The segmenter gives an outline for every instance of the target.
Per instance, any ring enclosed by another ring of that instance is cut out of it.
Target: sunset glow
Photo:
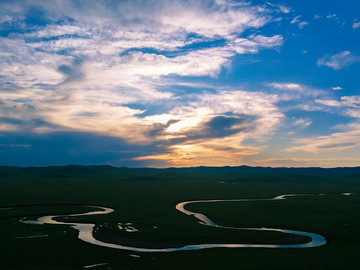
[[[256,166],[314,167],[360,166],[360,155],[360,5],[360,1],[239,1],[231,0],[189,1],[185,0],[85,1],[62,0],[58,1],[5,1],[0,2],[0,165],[37,166],[76,164],[107,164],[117,166],[142,167],[235,166],[245,165]]]

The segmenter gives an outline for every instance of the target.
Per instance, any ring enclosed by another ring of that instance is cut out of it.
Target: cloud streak
[[[335,126],[332,128],[342,130],[342,131],[333,133],[329,135],[313,137],[312,138],[296,139],[294,144],[300,144],[300,146],[289,147],[284,151],[291,152],[303,151],[308,152],[315,153],[336,152],[359,147],[360,145],[360,96],[344,96],[340,98],[340,101],[331,99],[322,100],[322,98],[314,101],[329,108],[330,112],[342,114],[347,117],[351,117],[355,121],[345,124]]]
[[[349,51],[344,51],[334,55],[326,55],[317,61],[317,65],[320,66],[326,66],[335,70],[339,70],[348,66],[356,62],[360,62],[360,57],[353,54]]]
[[[352,124],[347,126],[348,131],[334,133],[330,135],[324,136],[312,137],[314,138],[298,139],[294,142],[302,146],[296,146],[288,148],[284,151],[291,152],[302,151],[314,153],[335,152],[341,151],[353,148],[360,147],[360,124]]]

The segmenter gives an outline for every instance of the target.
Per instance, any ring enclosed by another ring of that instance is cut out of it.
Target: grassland
[[[81,269],[85,266],[106,263],[91,269],[283,269],[360,269],[358,255],[360,247],[360,168],[317,169],[279,169],[242,167],[169,169],[133,169],[104,166],[66,166],[41,168],[0,168],[0,207],[11,207],[0,211],[0,269]],[[289,193],[306,194],[326,194],[313,196],[297,197],[276,201],[204,203],[188,205],[188,209],[205,214],[218,224],[239,227],[265,227],[283,228],[318,233],[326,237],[328,244],[322,247],[306,249],[282,249],[244,248],[236,249],[220,248],[170,253],[138,253],[95,246],[78,240],[76,231],[68,226],[54,225],[28,225],[18,221],[24,217],[32,219],[49,214],[70,214],[87,210],[81,205],[95,205],[112,207],[116,211],[107,215],[75,217],[67,219],[79,222],[94,223],[101,227],[96,234],[97,238],[112,242],[118,242],[135,246],[162,247],[201,243],[295,243],[307,241],[303,238],[270,232],[235,231],[209,227],[198,224],[193,217],[184,215],[174,208],[177,203],[190,200],[211,199],[266,198]],[[116,229],[119,222],[132,224],[140,231],[131,233]],[[351,196],[340,195],[345,192],[355,193]]]

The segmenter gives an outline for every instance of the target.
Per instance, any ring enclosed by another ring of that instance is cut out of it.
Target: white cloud
[[[306,102],[309,106],[309,103],[313,102],[314,97],[321,97],[327,95],[326,91],[319,89],[314,88],[309,86],[297,83],[291,82],[276,82],[274,83],[269,83],[266,85],[272,87],[271,92],[272,92],[277,94],[280,100],[287,101],[291,101],[289,100],[295,101]]]
[[[340,101],[336,100],[316,100],[314,101],[318,103],[327,106],[331,112],[337,113],[344,116],[354,118],[358,123],[360,119],[360,96],[358,95],[356,96],[345,96],[341,97]],[[347,125],[342,125],[344,126],[335,126],[338,128],[343,128],[347,129]]]
[[[229,40],[228,44],[227,49],[231,52],[239,54],[252,53],[257,53],[259,49],[266,48],[275,48],[282,45],[283,43],[283,38],[281,35],[277,35],[270,37],[268,37],[260,35],[252,35],[247,38],[237,38],[233,40]]]
[[[358,28],[360,28],[360,22],[354,22],[352,26],[354,30]]]
[[[317,65],[320,66],[326,66],[335,70],[338,70],[348,66],[355,62],[359,62],[360,61],[360,57],[354,55],[349,51],[344,51],[334,55],[327,55],[317,61]]]
[[[319,111],[324,111],[324,110],[323,106],[318,105],[318,103],[314,102],[311,102],[307,103],[301,103],[297,105],[292,107],[292,109],[298,109],[310,112]]]
[[[329,19],[333,19],[337,17],[337,14],[329,14],[331,15],[327,15],[326,18]]]
[[[342,105],[342,103],[338,101],[334,100],[324,100],[316,99],[315,102],[320,103],[320,104],[332,107],[341,107]]]
[[[123,104],[130,100],[140,100],[142,95],[146,100],[170,98],[173,94],[160,92],[155,89],[156,79],[169,75],[188,76],[216,76],[223,66],[227,66],[235,54],[246,53],[256,53],[259,49],[276,47],[282,45],[282,36],[276,35],[268,37],[261,35],[252,35],[248,37],[240,37],[245,29],[258,28],[270,21],[269,11],[249,4],[225,1],[218,1],[213,4],[207,2],[165,1],[139,1],[130,2],[108,2],[98,1],[85,4],[81,2],[76,4],[70,1],[58,1],[54,3],[33,0],[30,5],[42,8],[44,19],[50,20],[46,26],[30,27],[26,33],[15,33],[7,38],[2,38],[0,42],[2,47],[1,80],[6,83],[13,83],[19,87],[55,89],[65,81],[74,92],[83,89],[106,89],[113,94],[120,89],[119,99],[123,99]],[[192,50],[182,50],[183,46],[204,42],[210,42],[225,38],[224,44],[214,48],[205,49],[196,47]],[[25,17],[27,10],[26,4],[13,3],[6,10]],[[65,73],[60,71],[60,66],[78,73],[78,80],[70,85]],[[140,51],[145,48],[151,48],[156,51],[150,53]],[[82,59],[82,65],[73,65],[77,59]],[[62,18],[67,18],[61,25],[55,24]],[[170,56],[162,51],[170,51]],[[191,39],[188,35],[195,35]]]
[[[228,1],[185,1],[175,0],[170,2],[165,0],[149,1],[136,0],[134,1],[101,1],[82,3],[84,2],[75,3],[71,1],[58,1],[54,3],[50,3],[41,1],[32,1],[33,6],[41,7],[45,12],[44,16],[49,20],[56,22],[60,19],[65,18],[71,18],[76,22],[80,22],[98,30],[107,26],[107,30],[111,31],[111,27],[120,25],[124,28],[132,30],[136,32],[154,32],[158,31],[163,34],[168,32],[183,31],[210,37],[219,36],[227,36],[233,34],[238,34],[250,27],[258,28],[264,25],[270,19],[266,14],[266,10],[257,6],[252,6],[247,4],[235,3]],[[25,13],[27,6],[17,2],[18,13]],[[49,33],[49,30],[41,33]]]
[[[331,88],[335,91],[342,90],[343,88],[338,86],[337,87],[333,87]]]
[[[311,125],[312,123],[313,122],[309,119],[302,118],[295,120],[293,123],[293,125],[299,127],[303,129]]]
[[[261,48],[261,47],[270,48],[279,46],[283,44],[283,38],[281,35],[277,35],[270,37],[268,37],[260,35],[250,36],[249,39],[253,41]]]
[[[343,96],[342,95],[341,100],[345,107],[346,106],[358,108],[360,108],[360,95],[356,95],[352,96]]]
[[[300,22],[299,18],[302,17],[300,15],[295,17],[294,17],[292,21],[291,20],[291,24],[299,23]]]
[[[321,136],[310,138],[302,139],[298,139],[294,141],[297,144],[302,144],[299,146],[290,147],[284,151],[290,152],[301,151],[316,153],[331,152],[335,152],[353,148],[360,147],[360,124],[348,124],[347,127],[347,131],[335,133],[325,136]]]
[[[266,17],[261,16],[257,16],[258,12],[256,8],[249,7],[245,8],[227,10],[229,9],[223,9],[223,5],[218,5],[211,8],[204,8],[203,4],[200,2],[194,2],[191,8],[183,4],[177,3],[166,7],[166,13],[161,14],[159,20],[165,25],[173,27],[182,27],[186,32],[193,33],[197,33],[201,35],[209,37],[222,36],[228,36],[234,33],[240,33],[247,28],[252,27],[257,28],[263,26],[267,21]]]
[[[294,83],[270,83],[269,85],[275,88],[283,90],[298,90],[296,91],[303,89],[303,88],[300,84]]]
[[[354,95],[356,96],[342,96],[340,101],[334,100],[328,100],[318,99],[314,101],[316,102],[327,106],[334,107],[340,107],[347,108],[345,107],[356,108],[360,108],[360,96],[358,95]]]
[[[306,21],[305,21],[303,21],[298,24],[299,29],[304,29],[302,28],[310,23]]]
[[[290,13],[291,9],[291,8],[288,7],[283,5],[279,5],[279,7],[282,12],[288,14],[286,13]]]
[[[291,20],[291,24],[297,24],[300,30],[301,29],[306,25],[310,23],[307,21],[302,21],[300,20],[301,16],[301,15],[294,17],[292,21]]]
[[[350,109],[346,110],[345,114],[348,116],[355,118],[360,119],[360,110],[356,109]]]
[[[332,152],[355,148],[360,146],[360,95],[355,96],[343,96],[340,101],[327,99],[318,99],[314,101],[328,107],[332,110],[338,113],[355,119],[355,122],[334,126],[333,129],[343,130],[341,132],[337,132],[329,135],[313,137],[314,138],[298,139],[294,140],[295,144],[300,144],[300,146],[289,147],[286,151],[290,152],[301,151],[316,153]]]
[[[27,33],[23,36],[27,37],[44,38],[57,37],[65,35],[75,35],[76,37],[80,37],[92,35],[92,31],[85,26],[75,25],[70,25],[72,24],[68,25],[50,25],[43,28],[40,28],[38,31]]]
[[[190,102],[189,106],[183,106],[177,107],[170,111],[170,114],[148,117],[152,119],[158,119],[158,121],[163,122],[163,119],[180,121],[171,125],[179,126],[182,120],[190,125],[180,125],[184,128],[195,126],[204,119],[210,116],[223,115],[221,114],[230,113],[240,115],[254,116],[259,119],[265,119],[269,121],[269,123],[259,129],[259,134],[268,134],[279,122],[279,121],[283,116],[278,111],[278,109],[275,105],[278,99],[275,95],[266,94],[259,92],[237,91],[222,91],[215,94],[203,94],[196,96],[192,96],[197,100]],[[171,119],[169,115],[174,116]],[[264,127],[269,126],[269,129]]]
[[[272,2],[266,2],[266,4],[276,9],[278,9],[279,12],[287,14],[291,12],[291,8],[288,7],[284,5],[271,3]]]

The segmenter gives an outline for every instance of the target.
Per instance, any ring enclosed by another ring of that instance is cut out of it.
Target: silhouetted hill
[[[155,168],[128,168],[124,167],[120,168],[106,165],[97,166],[69,165],[67,166],[37,167],[18,168],[12,167],[0,166],[0,177],[4,178],[8,177],[13,178],[17,178],[21,177],[27,179],[45,178],[52,179],[69,179],[73,178],[92,179],[96,178],[107,179],[118,179],[139,181],[170,180],[175,180],[203,178],[228,181],[290,181],[294,180],[311,181],[320,181],[325,180],[340,181],[344,177],[355,180],[360,178],[360,167],[342,168],[279,168],[242,166],[236,167],[200,167],[178,168],[167,168],[163,169]]]

